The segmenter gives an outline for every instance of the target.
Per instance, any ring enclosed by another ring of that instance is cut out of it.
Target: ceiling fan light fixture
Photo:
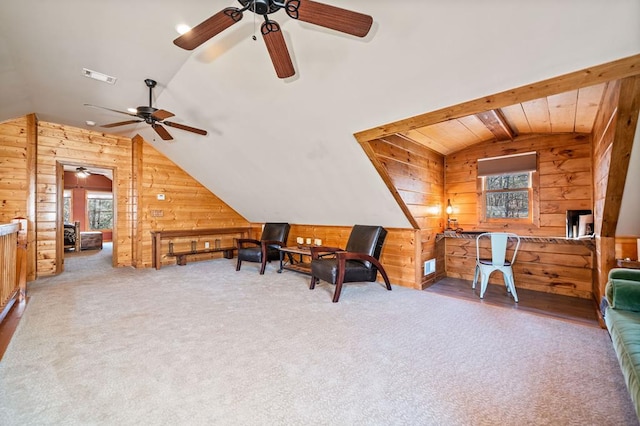
[[[85,167],[80,167],[76,168],[76,176],[82,178],[86,178],[90,176],[90,174]]]
[[[86,77],[110,84],[115,84],[117,79],[116,77],[110,76],[106,74],[91,70],[84,68],[83,69],[83,75]]]
[[[182,35],[186,33],[191,30],[191,27],[189,25],[183,24],[178,24],[176,27],[176,32],[177,30],[178,34]]]

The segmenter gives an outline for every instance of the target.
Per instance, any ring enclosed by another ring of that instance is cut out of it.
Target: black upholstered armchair
[[[236,271],[240,270],[242,261],[256,262],[261,264],[260,275],[264,274],[266,263],[272,260],[279,260],[279,247],[286,246],[290,225],[287,223],[265,223],[260,240],[248,239],[238,239],[238,255]]]
[[[378,270],[382,276],[385,282],[387,290],[391,290],[390,282],[387,275],[379,261],[382,248],[387,232],[383,227],[376,226],[354,225],[347,244],[344,250],[338,248],[321,246],[311,248],[312,259],[311,264],[312,275],[310,289],[314,289],[317,281],[322,280],[336,285],[333,298],[334,303],[339,301],[343,283],[348,282],[372,282],[376,281]]]

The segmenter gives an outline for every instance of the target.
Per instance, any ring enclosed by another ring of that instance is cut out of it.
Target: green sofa
[[[606,298],[603,304],[603,310],[605,321],[631,397],[635,405],[636,413],[640,417],[640,270],[618,268],[610,270],[606,291]]]

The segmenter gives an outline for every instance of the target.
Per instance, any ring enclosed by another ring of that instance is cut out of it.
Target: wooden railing
[[[13,305],[17,301],[22,301],[26,295],[26,277],[27,259],[26,236],[26,225],[27,223],[25,219],[15,219],[9,224],[0,224],[0,322],[3,320]]]

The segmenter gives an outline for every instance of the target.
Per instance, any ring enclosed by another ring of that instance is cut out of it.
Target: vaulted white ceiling
[[[149,77],[158,81],[154,106],[174,112],[176,122],[209,130],[206,138],[170,128],[175,141],[165,143],[147,125],[116,128],[120,134],[139,134],[251,221],[281,220],[303,224],[350,225],[356,223],[379,224],[390,227],[409,227],[407,220],[353,136],[354,132],[640,53],[640,4],[637,0],[489,1],[457,0],[446,2],[431,0],[326,0],[330,4],[374,16],[372,32],[363,40],[290,19],[281,11],[271,16],[281,24],[297,74],[286,80],[277,79],[258,29],[261,21],[247,13],[242,21],[189,53],[172,44],[177,23],[197,24],[225,7],[239,5],[231,0],[151,0],[95,2],[72,0],[11,0],[0,3],[0,121],[35,112],[39,119],[86,128],[86,119],[102,123],[126,120],[125,116],[84,107],[85,102],[121,110],[148,104],[148,91],[142,80]],[[114,86],[81,76],[84,67],[118,77]]]

